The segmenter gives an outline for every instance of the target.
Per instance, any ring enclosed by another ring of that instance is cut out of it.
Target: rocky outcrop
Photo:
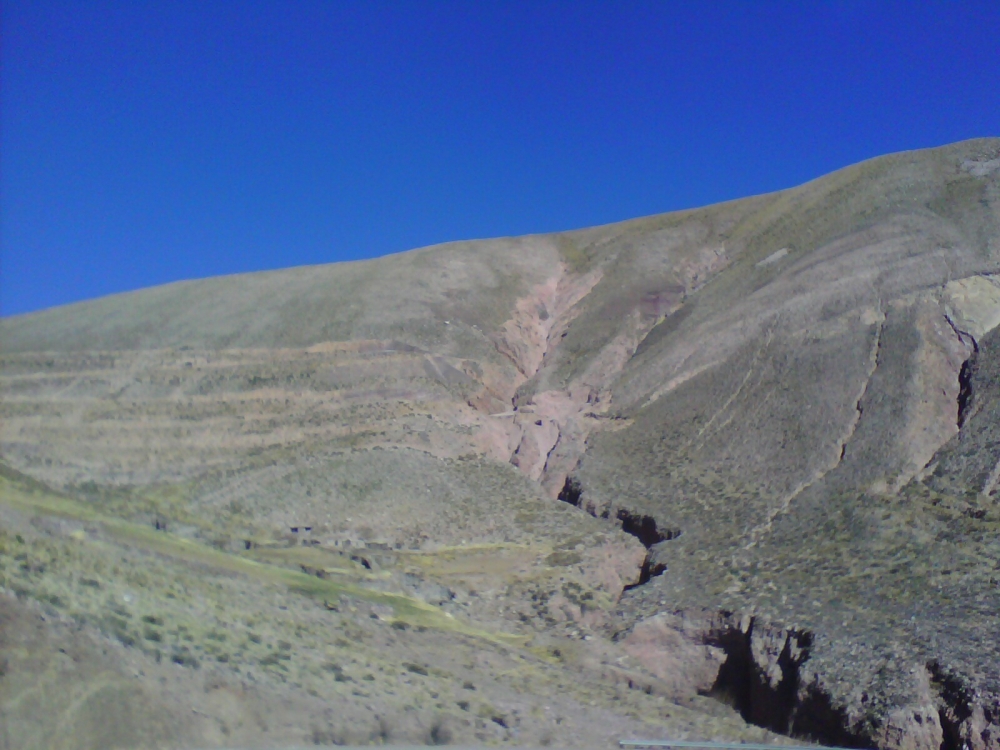
[[[800,739],[844,747],[876,747],[897,750],[993,750],[1000,741],[997,696],[976,694],[959,678],[944,671],[937,661],[908,665],[895,705],[876,709],[882,698],[870,692],[870,686],[859,685],[849,701],[830,691],[825,675],[815,670],[810,658],[816,635],[811,632],[767,622],[753,616],[689,611],[660,614],[640,621],[618,639],[626,651],[640,660],[650,675],[669,684],[678,696],[696,692],[711,695],[732,705],[751,723]]]

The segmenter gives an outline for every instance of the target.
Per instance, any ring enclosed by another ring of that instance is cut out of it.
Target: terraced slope
[[[1000,367],[1000,140],[986,139],[875,159],[781,193],[570,233],[444,245],[371,261],[179,283],[0,321],[3,580],[18,629],[42,612],[47,624],[32,637],[57,642],[69,627],[105,660],[78,681],[135,663],[132,678],[165,713],[186,711],[190,685],[204,681],[206,700],[191,735],[203,743],[232,744],[278,701],[293,722],[266,735],[268,742],[457,741],[609,745],[626,733],[759,738],[772,732],[849,745],[932,750],[1000,748],[1000,550],[998,394]],[[0,676],[0,709],[17,720],[11,747],[33,747],[37,721],[21,709],[27,667],[13,661],[15,678]],[[156,728],[138,736],[122,730],[120,745],[169,745],[177,739]],[[67,722],[91,721],[104,705],[66,697]]]

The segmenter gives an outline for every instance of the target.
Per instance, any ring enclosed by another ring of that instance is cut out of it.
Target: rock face
[[[357,596],[382,596],[371,621],[401,624],[389,639],[336,614],[375,653],[412,647],[407,612],[419,602],[479,632],[519,634],[524,652],[469,658],[485,676],[478,709],[465,697],[441,698],[465,674],[444,651],[422,667],[439,707],[417,717],[420,698],[400,697],[374,666],[365,693],[398,736],[414,741],[489,741],[517,727],[522,741],[612,743],[624,733],[655,732],[651,716],[676,735],[711,738],[787,735],[840,745],[905,750],[998,750],[1000,740],[1000,139],[986,139],[874,159],[781,193],[564,234],[450,244],[371,261],[180,283],[0,321],[5,524],[53,548],[53,560],[77,554],[53,518],[72,517],[105,545],[127,544],[139,567],[156,548],[120,525],[128,522],[225,555],[211,564],[232,571],[247,558],[326,581],[353,580]],[[3,588],[59,617],[124,643],[129,658],[155,658],[140,626],[109,624],[91,590],[53,562],[25,570],[11,541]],[[310,701],[347,688],[347,667],[317,675],[249,645],[216,666],[228,675],[259,672],[254,690],[274,690],[315,724]],[[619,734],[581,733],[530,707],[554,684],[565,685],[563,717],[590,703]],[[268,622],[291,653],[324,647],[279,611]],[[211,644],[164,624],[162,636],[204,665]],[[150,617],[186,619],[173,599]],[[315,738],[341,740],[326,718]],[[528,659],[514,689],[512,660]],[[253,592],[258,568],[239,568]],[[424,634],[423,654],[444,647]],[[89,564],[115,575],[94,551]]]

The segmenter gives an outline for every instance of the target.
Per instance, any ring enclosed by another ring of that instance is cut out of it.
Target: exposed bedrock
[[[644,622],[670,608],[752,613],[706,622],[691,643],[720,649],[721,665],[710,692],[731,702],[750,721],[770,729],[838,745],[895,748],[997,748],[997,704],[1000,681],[1000,509],[994,499],[1000,462],[1000,342],[993,318],[1000,307],[995,275],[962,278],[960,289],[977,288],[977,307],[956,298],[956,282],[899,296],[859,296],[860,305],[837,321],[775,317],[753,337],[707,370],[687,351],[694,374],[620,414],[632,422],[617,432],[592,435],[586,456],[564,487],[564,499],[600,518],[628,518],[633,530],[683,528],[683,536],[651,545],[649,560],[666,571],[625,592],[621,604],[624,615]],[[684,343],[666,335],[657,345],[664,356]],[[676,628],[663,649],[676,649]]]
[[[845,747],[877,747],[898,750],[992,750],[1000,745],[1000,703],[997,695],[982,695],[934,661],[897,662],[890,658],[868,681],[853,685],[848,697],[830,688],[829,679],[811,657],[816,636],[811,631],[770,623],[753,616],[695,610],[663,613],[640,621],[617,638],[626,652],[640,659],[648,672],[680,695],[697,692],[731,704],[750,723],[804,740]]]
[[[655,559],[654,545],[677,538],[682,534],[679,528],[659,529],[655,520],[652,516],[631,514],[627,509],[619,509],[615,518],[620,522],[622,531],[636,538],[647,551],[640,568],[638,577],[635,581],[624,586],[623,591],[628,591],[649,582],[651,578],[661,575],[667,570],[667,565]],[[567,476],[562,489],[558,496],[558,500],[580,508],[582,490],[577,480],[571,476]],[[601,517],[607,519],[608,515],[604,513]]]

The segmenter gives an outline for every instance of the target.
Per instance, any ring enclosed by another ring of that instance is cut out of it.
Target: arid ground
[[[0,320],[0,744],[1,748],[154,748],[418,743],[609,748],[628,737],[832,744],[888,750],[1000,750],[1000,138],[876,158],[784,192],[574,232],[446,244],[374,260],[178,283]]]

